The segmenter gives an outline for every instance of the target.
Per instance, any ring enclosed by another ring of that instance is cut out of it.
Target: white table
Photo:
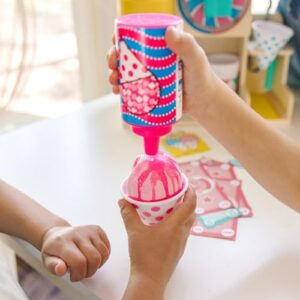
[[[141,139],[135,136],[121,125],[117,98],[110,96],[89,104],[79,111],[56,120],[43,121],[0,137],[0,177],[23,191],[49,209],[67,219],[74,224],[82,224],[93,223],[98,224],[106,230],[112,245],[112,253],[110,259],[94,277],[77,284],[70,283],[66,277],[62,280],[48,274],[41,265],[39,253],[26,243],[9,237],[8,241],[17,254],[72,295],[72,299],[120,299],[128,277],[129,267],[126,235],[117,205],[120,183],[130,169],[134,159],[142,150]],[[244,181],[244,191],[254,211],[254,218],[239,221],[238,235],[236,242],[191,236],[185,254],[167,288],[166,299],[197,299],[230,300],[239,299],[287,300],[300,299],[300,216],[280,203],[262,188],[244,171],[240,170],[239,175]],[[213,147],[213,151],[204,155],[222,160],[230,158],[229,154],[221,147],[202,129],[197,129],[205,140]],[[300,117],[298,105],[297,110],[298,121],[284,131],[299,139]]]

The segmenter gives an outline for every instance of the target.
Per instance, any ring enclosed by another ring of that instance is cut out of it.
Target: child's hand
[[[190,229],[193,224],[195,216],[194,212],[196,205],[196,197],[193,190],[189,189],[185,196],[184,202],[178,206],[170,216],[159,224],[150,227],[143,224],[140,219],[135,209],[126,200],[121,200],[119,204],[124,222],[127,231],[129,243],[129,250],[131,262],[131,277],[129,281],[137,281],[136,285],[150,283],[152,289],[164,289],[176,266],[184,251],[187,239],[189,237]]]
[[[169,27],[166,33],[166,40],[168,47],[180,57],[183,62],[183,103],[185,112],[193,116],[195,112],[205,113],[207,106],[210,102],[213,94],[216,88],[216,84],[218,80],[210,66],[204,50],[200,47],[192,35],[178,30],[173,27]]]
[[[49,271],[55,275],[62,276],[69,270],[71,281],[78,281],[91,276],[106,262],[110,254],[110,243],[104,231],[99,226],[93,225],[83,226],[74,227],[70,226],[62,227],[54,227],[47,231],[43,238],[42,251],[41,249],[44,264]]]
[[[119,94],[120,90],[119,91],[118,81],[119,77],[117,67],[117,52],[115,46],[114,46],[110,48],[107,54],[107,60],[108,66],[110,70],[109,79],[109,81],[112,86],[112,90],[114,94]]]
[[[184,74],[184,88],[183,92],[184,102],[184,111],[193,116],[195,112],[205,113],[208,105],[216,89],[216,85],[218,81],[210,66],[206,56],[202,48],[197,43],[191,34],[182,32],[172,27],[169,27],[166,33],[166,39],[168,47],[182,59],[184,66],[183,70]],[[109,81],[112,86],[113,93],[117,94],[120,92],[118,84],[117,57],[116,47],[112,47],[107,54],[107,59],[110,70]]]

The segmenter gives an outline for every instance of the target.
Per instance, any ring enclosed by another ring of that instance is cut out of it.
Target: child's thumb
[[[126,227],[127,232],[135,227],[139,226],[142,224],[138,215],[135,208],[129,203],[125,200],[123,199],[118,202],[118,203],[125,227]]]
[[[187,67],[194,67],[196,61],[204,55],[204,53],[192,35],[188,33],[185,33],[173,27],[169,27],[166,33],[166,38],[167,46],[181,58]]]
[[[57,257],[45,255],[44,253],[44,263],[47,269],[53,274],[59,276],[64,276],[67,271],[67,266],[65,262],[61,259]]]

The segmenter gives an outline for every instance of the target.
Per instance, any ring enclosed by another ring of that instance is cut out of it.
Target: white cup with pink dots
[[[144,224],[150,226],[155,225],[159,223],[164,220],[167,216],[171,214],[178,205],[183,202],[185,194],[188,188],[189,184],[187,177],[182,173],[182,177],[184,184],[182,190],[174,196],[170,198],[159,201],[138,201],[128,196],[127,185],[127,178],[123,181],[121,189],[123,197],[136,208],[137,212],[141,219]]]
[[[181,171],[174,159],[164,153],[160,152],[157,155],[151,155],[143,154],[137,157],[134,163],[131,171],[128,177],[123,182],[121,186],[121,192],[124,198],[136,208],[138,213],[144,224],[149,225],[155,225],[163,220],[175,209],[177,205],[183,201],[184,195],[188,188],[189,183],[187,178]]]

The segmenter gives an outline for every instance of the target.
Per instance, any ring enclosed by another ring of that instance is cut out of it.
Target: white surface
[[[15,256],[11,249],[6,246],[2,241],[1,234],[0,237],[0,258],[1,256],[0,263],[0,300],[28,300],[24,292],[18,283],[16,268]]]
[[[0,137],[0,177],[17,187],[54,212],[66,218],[74,224],[96,223],[104,228],[111,240],[112,252],[110,260],[94,277],[78,285],[58,280],[62,286],[84,291],[86,296],[77,299],[92,299],[94,293],[103,299],[120,299],[126,285],[129,269],[127,246],[127,239],[117,205],[120,184],[127,174],[135,157],[142,152],[141,139],[135,136],[121,125],[117,99],[112,100],[112,95],[103,100],[94,102],[77,112],[60,119],[42,122]],[[254,211],[254,218],[239,220],[237,241],[233,242],[208,238],[191,236],[185,253],[167,289],[166,299],[244,300],[251,299],[293,300],[299,299],[300,291],[299,277],[300,273],[300,216],[284,206],[265,191],[240,168],[238,176],[244,180],[244,191]],[[204,140],[213,147],[213,151],[204,155],[221,160],[231,158],[207,133],[199,129]],[[36,256],[37,252],[18,240],[14,247],[27,260],[41,270],[39,262],[33,262],[32,253]],[[295,123],[297,127],[285,128],[295,137],[299,137],[299,123]]]
[[[15,254],[2,240],[1,233],[0,235],[0,258],[1,256],[0,265],[1,265],[0,270],[5,268],[6,269],[12,274],[14,279],[18,279],[17,270],[16,258]]]

